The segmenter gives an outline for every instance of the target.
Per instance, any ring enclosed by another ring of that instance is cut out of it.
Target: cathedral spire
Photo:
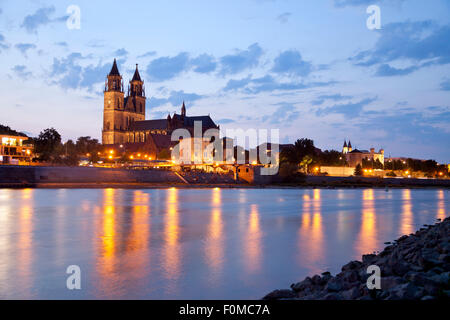
[[[184,99],[183,102],[181,110],[181,116],[185,117],[186,115],[186,109]]]
[[[119,73],[116,61],[116,59],[114,59],[113,65],[111,70],[109,74],[109,76],[121,75],[119,74],[121,73]]]
[[[136,64],[136,68],[133,76],[132,81],[138,81],[142,82],[138,69],[138,64]]]

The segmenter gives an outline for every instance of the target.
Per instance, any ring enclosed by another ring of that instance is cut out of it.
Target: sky
[[[180,112],[181,103],[185,99],[188,115],[210,115],[223,129],[232,128],[279,129],[281,143],[291,143],[302,137],[313,139],[318,148],[341,150],[345,138],[350,139],[355,149],[384,148],[386,156],[434,159],[442,163],[450,163],[450,0],[238,0],[216,1],[207,0],[135,1],[21,1],[0,0],[0,80],[1,86],[0,123],[34,136],[47,127],[55,127],[65,140],[88,135],[101,140],[104,80],[116,57],[125,85],[131,79],[137,62],[145,85],[147,98],[146,119],[166,118],[168,113]],[[369,29],[366,23],[371,14],[366,11],[371,4],[380,7],[381,24],[379,29]],[[79,29],[76,24],[71,4],[79,8]]]

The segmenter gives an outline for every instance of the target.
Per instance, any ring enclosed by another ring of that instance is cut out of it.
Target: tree
[[[45,161],[55,161],[59,156],[58,150],[61,145],[61,137],[59,133],[53,128],[48,128],[50,129],[46,129],[39,134],[38,138],[35,139],[35,150],[38,155],[39,153],[39,159]]]
[[[313,159],[308,155],[306,155],[306,157],[305,155],[299,165],[300,167],[304,168],[304,172],[307,173],[308,173],[308,166],[312,163]]]
[[[319,164],[323,166],[342,166],[346,164],[346,160],[344,156],[343,156],[341,152],[334,150],[326,150],[322,152],[321,152],[319,156]]]
[[[361,164],[357,164],[356,168],[355,166],[354,175],[357,176],[362,176],[362,168]]]
[[[307,155],[313,157],[315,154],[316,147],[315,149],[313,140],[305,138],[301,138],[303,139],[298,139],[294,144],[294,148],[297,160],[299,161],[304,159],[303,158]]]

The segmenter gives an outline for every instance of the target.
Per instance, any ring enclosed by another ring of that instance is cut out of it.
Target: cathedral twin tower
[[[137,65],[132,79],[129,84],[128,89],[127,96],[124,95],[123,81],[117,66],[116,60],[114,59],[113,65],[105,83],[104,96],[104,108],[103,119],[102,144],[114,144],[126,142],[126,134],[132,124],[137,121],[141,121],[145,120],[145,107],[146,101],[144,84],[140,76]]]

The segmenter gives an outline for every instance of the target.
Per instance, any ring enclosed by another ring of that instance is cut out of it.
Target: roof
[[[344,145],[343,146],[344,148],[347,147],[347,143],[344,139]]]
[[[350,152],[351,153],[369,153],[369,151],[367,150],[361,150],[355,149]]]
[[[109,74],[111,76],[115,75],[119,75],[120,77],[120,73],[119,73],[116,61],[116,59],[114,59],[113,65]]]
[[[138,64],[136,64],[136,68],[135,72],[131,81],[138,81],[142,82],[138,69]]]
[[[130,130],[133,131],[156,130],[154,129],[166,129],[168,128],[168,124],[167,119],[157,119],[155,120],[149,120],[137,121],[133,122],[130,126]]]
[[[182,115],[174,114],[173,119],[175,119],[179,121],[183,121],[183,125],[187,127],[194,127],[194,122],[197,121],[201,121],[202,123],[202,127],[203,129],[208,128],[217,128],[217,126],[208,114],[208,116],[186,116],[183,118],[180,116]]]

